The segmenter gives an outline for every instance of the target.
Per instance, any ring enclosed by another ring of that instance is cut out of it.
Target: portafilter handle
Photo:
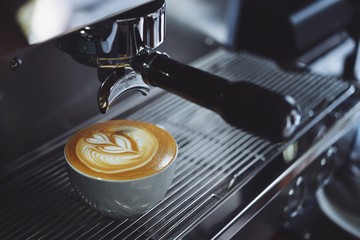
[[[200,70],[177,62],[169,58],[166,54],[152,53],[151,50],[157,47],[164,41],[165,33],[165,0],[154,0],[138,7],[83,28],[59,38],[57,42],[58,47],[71,55],[74,59],[82,64],[97,68],[101,86],[98,93],[98,105],[101,112],[105,113],[118,96],[130,90],[138,90],[146,95],[150,89],[150,85],[157,86],[219,113],[228,123],[263,137],[277,141],[281,141],[291,136],[295,131],[300,121],[300,111],[293,98],[279,94],[245,81],[237,82],[231,82],[222,78]]]
[[[166,54],[156,53],[149,53],[145,52],[132,59],[131,65],[134,70],[141,74],[143,79],[147,84],[159,87],[216,112],[222,116],[224,120],[233,125],[262,137],[278,142],[286,139],[293,135],[300,123],[301,118],[300,109],[292,97],[279,94],[249,82],[243,81],[231,82],[220,77],[187,65],[182,64],[169,58]]]

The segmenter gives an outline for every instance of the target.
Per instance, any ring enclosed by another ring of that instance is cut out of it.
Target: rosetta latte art
[[[137,128],[131,128],[127,128],[113,133],[95,133],[90,137],[84,138],[80,140],[77,146],[77,153],[83,163],[88,167],[94,171],[104,173],[118,173],[139,168],[147,164],[152,160],[154,152],[156,153],[158,146],[156,138],[149,133]]]

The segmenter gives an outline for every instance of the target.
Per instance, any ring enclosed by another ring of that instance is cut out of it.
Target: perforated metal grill
[[[176,96],[167,93],[130,114],[124,113],[116,117],[141,120],[161,125],[174,135],[179,146],[176,175],[171,188],[163,200],[149,212],[136,218],[116,220],[106,218],[91,210],[82,204],[69,181],[63,156],[63,146],[66,140],[62,139],[62,144],[46,154],[39,152],[30,159],[22,159],[21,168],[6,168],[6,174],[1,177],[0,194],[0,239],[37,239],[41,238],[66,239],[155,239],[181,238],[185,234],[218,203],[226,196],[232,179],[240,180],[250,176],[253,171],[263,165],[272,155],[277,153],[279,146],[230,126],[214,113],[186,101]],[[285,93],[294,97],[303,108],[303,125],[311,120],[312,116],[322,109],[322,104],[341,96],[350,86],[333,77],[325,77],[310,73],[289,73],[283,71],[270,61],[245,53],[235,53],[219,50],[198,62],[197,66],[232,80],[248,80],[279,92]]]

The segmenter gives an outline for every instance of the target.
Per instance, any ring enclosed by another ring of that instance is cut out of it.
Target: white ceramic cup
[[[136,179],[126,180],[110,180],[98,178],[89,175],[82,172],[73,166],[71,164],[65,156],[69,178],[77,192],[85,203],[93,209],[108,217],[115,218],[133,217],[144,213],[162,200],[167,192],[172,182],[175,172],[177,152],[176,150],[176,155],[169,165],[164,168],[159,172],[152,175]]]

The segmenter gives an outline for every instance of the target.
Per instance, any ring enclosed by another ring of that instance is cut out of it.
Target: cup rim
[[[153,174],[139,178],[129,179],[108,179],[96,177],[84,173],[72,165],[68,160],[65,153],[66,143],[64,149],[64,157],[67,164],[67,165],[71,167],[74,171],[83,176],[97,181],[106,182],[132,182],[136,181],[143,180],[153,177],[161,173],[167,169],[172,165],[173,165],[177,158],[178,154],[178,145],[175,139],[174,137],[174,139],[176,147],[176,151],[174,156],[170,163],[159,171],[154,174]]]

